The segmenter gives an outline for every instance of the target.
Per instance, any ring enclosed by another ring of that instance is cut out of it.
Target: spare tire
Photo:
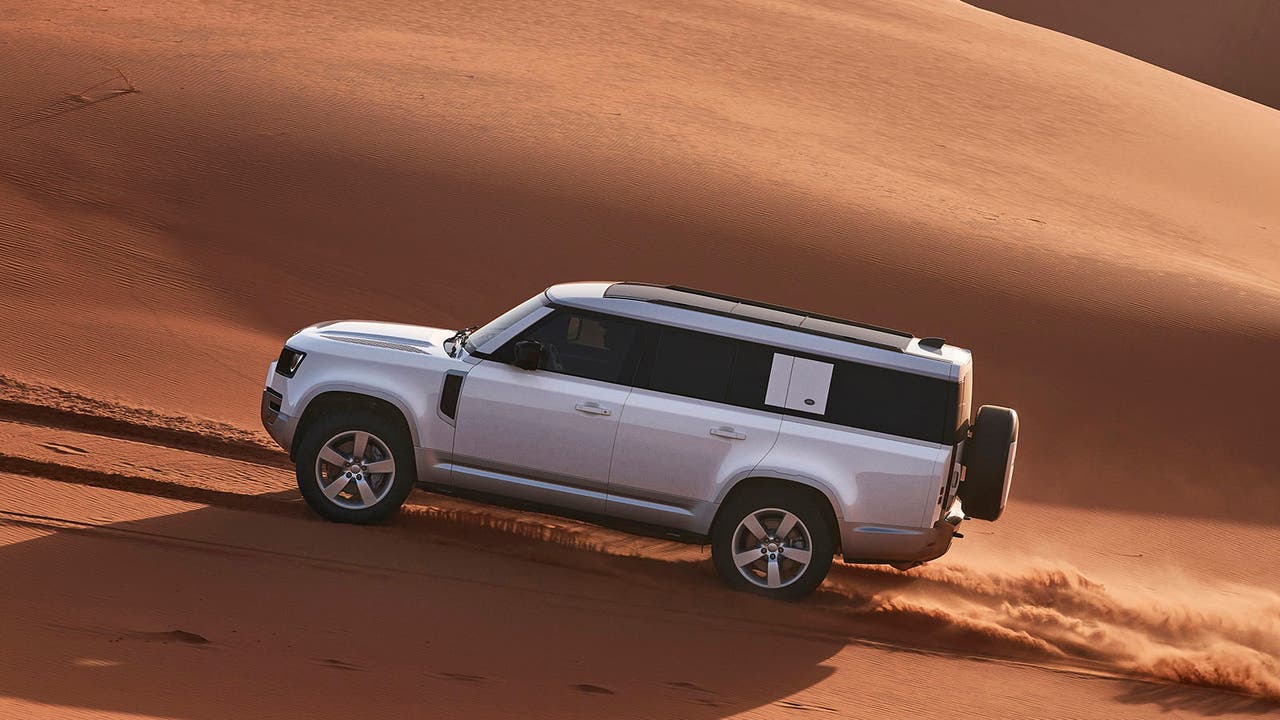
[[[964,450],[963,463],[966,467],[964,479],[957,492],[966,516],[995,522],[1006,506],[1013,471],[1019,427],[1017,412],[1009,408],[985,405],[978,409],[971,435]]]

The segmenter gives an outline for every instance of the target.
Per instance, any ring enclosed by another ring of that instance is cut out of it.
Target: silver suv
[[[971,353],[932,338],[688,288],[635,283],[575,283],[552,286],[483,326],[456,331],[386,323],[346,321],[316,324],[295,334],[269,369],[261,407],[265,428],[296,462],[299,490],[312,509],[330,520],[358,523],[378,522],[398,510],[415,484],[440,491],[517,499],[571,514],[621,519],[709,545],[720,577],[735,587],[782,599],[805,596],[821,583],[836,552],[848,563],[888,563],[903,570],[945,554],[966,516],[996,521],[1007,501],[1018,432],[1016,412],[984,405],[970,423]]]

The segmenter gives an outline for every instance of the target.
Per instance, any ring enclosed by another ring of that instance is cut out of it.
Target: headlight
[[[276,365],[276,372],[286,377],[292,378],[297,371],[301,363],[305,357],[306,353],[285,346],[282,350]]]

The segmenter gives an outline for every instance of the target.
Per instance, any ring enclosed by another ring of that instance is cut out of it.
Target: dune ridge
[[[1267,0],[1234,0],[1230,3],[1205,3],[1192,1],[1132,0],[1122,3],[1093,0],[1066,3],[1029,0],[967,0],[969,4],[1102,45],[1277,109],[1280,105],[1280,81],[1273,70],[1280,61],[1280,7]]]

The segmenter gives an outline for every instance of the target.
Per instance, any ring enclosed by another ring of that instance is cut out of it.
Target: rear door
[[[615,435],[640,355],[640,324],[631,321],[560,308],[519,335],[468,373],[460,394],[451,481],[457,486],[585,511],[602,513]],[[542,365],[536,370],[524,370],[511,365],[513,343],[527,339],[543,343]]]
[[[660,326],[651,326],[635,386],[623,411],[611,467],[607,511],[612,515],[681,529],[702,530],[722,484],[748,473],[764,458],[778,436],[782,415],[764,406],[775,354],[770,349],[713,335]],[[774,380],[785,388],[786,376]]]

